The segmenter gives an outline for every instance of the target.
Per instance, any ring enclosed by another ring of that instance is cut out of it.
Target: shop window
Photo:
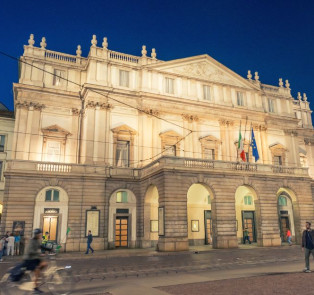
[[[128,202],[128,198],[127,193],[126,191],[121,191],[117,192],[116,198],[116,202],[119,203],[126,203]]]
[[[244,199],[244,205],[252,205],[253,204],[253,200],[251,196],[245,196]]]
[[[287,198],[283,196],[279,196],[278,202],[279,204],[279,206],[287,206]]]
[[[58,190],[50,189],[52,190],[47,190],[45,196],[45,201],[48,202],[59,202],[59,192]]]

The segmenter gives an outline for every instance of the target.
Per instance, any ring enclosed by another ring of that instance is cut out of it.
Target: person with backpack
[[[311,229],[311,222],[307,221],[306,224],[306,228],[303,232],[302,237],[302,251],[305,251],[305,268],[303,271],[307,273],[311,273],[309,260],[311,253],[314,259],[314,230]]]
[[[41,241],[42,235],[41,237],[42,232],[41,229],[35,229],[33,233],[33,237],[29,242],[28,246],[25,252],[24,261],[23,266],[28,270],[30,270],[34,272],[34,294],[38,294],[45,293],[39,289],[38,286],[38,279],[42,270],[47,266],[47,262],[43,261],[40,256],[41,254]]]

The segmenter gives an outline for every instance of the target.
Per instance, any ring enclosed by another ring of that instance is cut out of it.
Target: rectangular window
[[[252,197],[250,196],[245,196],[244,199],[244,204],[247,205],[252,205]]]
[[[51,201],[52,200],[51,196],[52,198],[52,190],[47,190],[46,192],[45,201]]]
[[[58,162],[60,161],[61,149],[61,143],[57,141],[52,141],[48,140],[47,143],[47,161],[54,162]]]
[[[116,201],[118,203],[127,203],[128,201],[127,196],[127,192],[125,191],[119,191],[121,192],[117,192]]]
[[[129,71],[121,70],[119,70],[119,85],[123,87],[129,87]]]
[[[0,152],[4,152],[5,146],[5,135],[0,135]]]
[[[130,146],[130,142],[128,141],[117,141],[116,156],[116,166],[119,167],[129,167],[129,158]]]
[[[282,164],[282,157],[280,156],[274,156],[274,165],[281,166]]]
[[[58,202],[59,200],[59,191],[57,190],[53,190],[53,201]]]
[[[268,99],[269,108],[269,112],[274,113],[275,112],[274,105],[274,100],[272,99]]]
[[[206,100],[211,101],[211,97],[210,86],[206,85],[203,85],[203,99]]]
[[[172,156],[176,156],[176,146],[174,145],[165,145],[164,154],[165,155]]]
[[[205,148],[204,151],[204,158],[210,160],[215,160],[215,150],[213,149]]]
[[[165,81],[165,92],[170,94],[174,94],[174,79],[168,78],[166,76]]]
[[[65,85],[65,71],[61,70],[59,70],[55,69],[54,72],[53,85],[56,86],[60,86]]]
[[[2,179],[2,175],[3,163],[4,162],[0,161],[0,181]]]
[[[237,95],[237,105],[240,106],[244,106],[244,101],[243,92],[239,92],[238,90]]]

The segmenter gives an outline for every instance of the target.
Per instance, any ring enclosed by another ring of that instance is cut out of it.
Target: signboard
[[[89,229],[94,237],[95,237],[99,236],[99,232],[100,214],[100,210],[87,210],[86,213],[86,226],[85,233],[86,237],[88,234]]]

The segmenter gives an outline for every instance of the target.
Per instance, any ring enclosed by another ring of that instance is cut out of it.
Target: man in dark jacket
[[[93,251],[91,252],[94,253],[94,251],[91,246],[92,240],[93,242],[93,237],[90,230],[88,231],[87,242],[87,249],[85,254],[89,254],[89,250]]]
[[[311,229],[311,224],[308,220],[308,222],[306,222],[306,228],[303,232],[302,239],[302,250],[305,251],[305,263],[306,267],[303,271],[307,273],[311,272],[310,267],[309,260],[311,253],[314,259],[314,230]]]

